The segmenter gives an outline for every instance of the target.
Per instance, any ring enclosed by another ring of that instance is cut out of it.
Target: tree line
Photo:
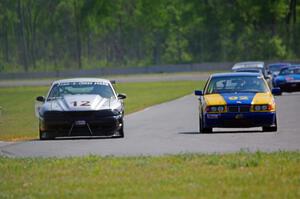
[[[184,63],[217,62],[222,61],[300,59],[300,27],[297,10],[300,10],[300,6],[297,0],[181,0],[0,0],[0,71],[33,71],[71,69],[83,69],[103,67],[139,66]]]

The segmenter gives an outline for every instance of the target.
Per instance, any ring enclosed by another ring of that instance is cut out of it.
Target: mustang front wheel
[[[51,140],[55,139],[55,137],[48,135],[50,134],[44,131],[39,130],[41,131],[39,131],[39,136],[40,140]]]

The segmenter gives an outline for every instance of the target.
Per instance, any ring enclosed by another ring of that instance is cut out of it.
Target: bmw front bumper
[[[254,127],[263,127],[275,126],[276,124],[276,112],[248,112],[246,113],[221,113],[217,114],[205,113],[204,118],[204,126],[207,128],[219,127],[224,128],[233,128]]]

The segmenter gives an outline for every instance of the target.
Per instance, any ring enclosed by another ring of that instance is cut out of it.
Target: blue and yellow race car
[[[199,109],[199,129],[200,133],[210,133],[216,127],[226,128],[227,127],[231,128],[238,127],[236,128],[251,127],[262,127],[263,131],[277,131],[276,110],[275,100],[272,94],[279,95],[281,92],[279,88],[274,88],[271,93],[266,81],[260,73],[251,73],[241,72],[239,73],[223,73],[211,75],[206,84],[203,91],[199,90],[195,90],[195,95],[199,96],[199,100],[200,104]]]

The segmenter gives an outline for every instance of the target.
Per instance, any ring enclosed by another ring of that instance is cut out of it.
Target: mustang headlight
[[[122,113],[121,109],[112,109],[112,112],[116,115],[121,115]]]
[[[207,106],[206,108],[206,112],[211,113],[219,113],[226,112],[226,107],[222,105],[223,106]]]

